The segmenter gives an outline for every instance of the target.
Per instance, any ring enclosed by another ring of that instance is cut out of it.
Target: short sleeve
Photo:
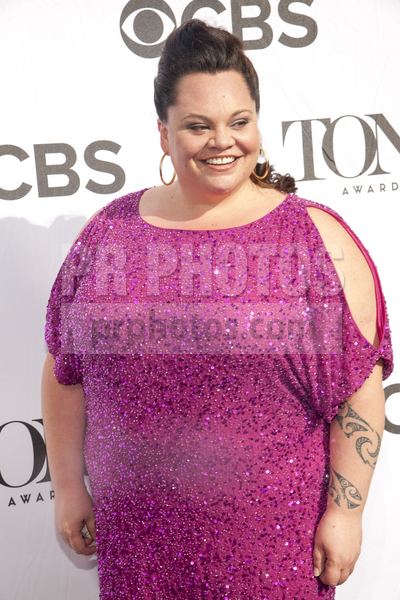
[[[355,323],[344,298],[337,321],[341,329],[336,351],[326,354],[321,352],[314,357],[315,371],[313,375],[313,404],[321,416],[329,423],[334,419],[338,412],[340,405],[361,387],[371,373],[376,363],[382,358],[383,364],[383,380],[388,379],[394,368],[391,334],[388,320],[386,304],[382,295],[385,318],[383,330],[379,345],[375,347],[364,337]]]
[[[69,329],[71,325],[65,315],[68,315],[68,305],[74,302],[82,280],[90,268],[93,258],[101,221],[101,212],[95,215],[86,225],[75,240],[62,264],[52,285],[46,309],[44,338],[49,352],[55,358],[54,375],[59,383],[66,385],[82,383],[82,355],[71,350],[68,340]]]
[[[383,381],[390,376],[394,368],[392,341],[387,305],[377,269],[368,251],[354,232],[338,213],[322,205],[329,212],[339,220],[356,243],[367,261],[374,279],[377,312],[376,317],[376,326],[379,342],[377,346],[372,345],[363,335],[351,313],[345,294],[335,268],[316,226],[312,223],[312,234],[314,238],[314,250],[319,251],[318,268],[314,269],[314,276],[319,284],[323,279],[326,289],[330,290],[330,297],[319,297],[319,302],[323,303],[330,316],[330,328],[325,330],[332,336],[332,332],[336,332],[337,338],[334,343],[330,340],[330,352],[325,352],[317,348],[310,360],[309,369],[310,373],[309,378],[311,401],[317,413],[328,423],[332,422],[339,410],[339,406],[362,386],[379,360],[383,360]]]

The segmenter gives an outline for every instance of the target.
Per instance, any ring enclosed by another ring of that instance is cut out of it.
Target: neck
[[[208,209],[215,208],[219,208],[224,211],[229,207],[230,210],[237,206],[243,207],[243,202],[249,202],[249,197],[254,197],[260,193],[260,188],[255,184],[249,179],[238,188],[233,190],[223,191],[225,190],[217,191],[205,189],[200,189],[195,186],[186,185],[182,182],[178,180],[171,186],[171,200],[187,214],[201,212]]]

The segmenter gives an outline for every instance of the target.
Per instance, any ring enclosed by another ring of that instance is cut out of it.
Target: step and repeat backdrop
[[[65,0],[3,0],[0,5],[1,94],[0,99],[0,215],[1,305],[0,506],[1,525],[0,600],[93,600],[98,598],[96,559],[75,555],[58,536],[54,524],[54,495],[47,463],[40,400],[41,371],[46,351],[44,336],[45,309],[51,285],[74,238],[91,215],[114,198],[144,187],[159,184],[158,167],[161,155],[153,99],[153,80],[165,37],[183,21],[195,16],[226,28],[242,38],[260,76],[261,96],[260,127],[266,151],[277,172],[291,173],[297,180],[298,195],[327,204],[339,212],[360,237],[377,266],[388,307],[396,365],[391,377],[385,381],[386,421],[380,454],[363,517],[364,530],[362,552],[352,576],[336,590],[339,600],[399,600],[398,558],[400,489],[398,470],[400,458],[400,315],[399,250],[400,119],[398,74],[400,3],[396,0],[354,2],[311,0],[94,0],[78,3]]]

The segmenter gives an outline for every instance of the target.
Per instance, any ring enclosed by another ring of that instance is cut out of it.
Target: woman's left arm
[[[314,541],[313,563],[317,570],[313,572],[326,585],[341,585],[352,572],[361,550],[362,534],[362,517],[375,467],[378,459],[385,422],[385,399],[382,380],[383,365],[381,358],[374,366],[370,374],[361,387],[341,404],[335,417],[330,424],[330,451],[329,484],[326,510],[319,522]],[[342,284],[350,311],[361,332],[372,345],[378,346],[377,311],[374,279],[369,266],[357,244],[333,216],[320,209],[311,207],[308,211],[318,229],[335,267]]]
[[[314,573],[326,585],[339,585],[345,581],[352,572],[361,550],[362,534],[362,517],[375,467],[378,459],[385,422],[385,398],[382,383],[382,361],[378,361],[368,379],[364,382],[363,386],[341,405],[336,416],[330,425],[330,465],[328,498],[326,510],[318,525],[314,543],[314,565],[319,571]]]

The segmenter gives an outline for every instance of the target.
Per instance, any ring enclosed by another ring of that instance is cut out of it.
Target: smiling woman
[[[235,226],[258,218],[276,207],[288,193],[297,191],[294,180],[289,174],[283,176],[274,172],[265,157],[258,125],[260,100],[258,76],[251,62],[244,53],[242,42],[223,29],[210,27],[198,20],[192,20],[171,34],[165,45],[154,83],[154,100],[157,111],[161,145],[165,155],[171,156],[175,172],[170,189],[154,188],[144,193],[140,205],[140,212],[151,224],[169,226],[183,220],[188,227],[201,228],[231,225]]]
[[[250,177],[258,158],[260,149],[260,136],[258,131],[255,104],[251,97],[244,79],[238,72],[229,70],[214,74],[204,73],[192,73],[181,78],[177,86],[177,102],[168,108],[168,118],[166,122],[159,121],[162,150],[171,156],[178,178],[176,189],[178,199],[189,198],[192,207],[198,203],[215,205],[216,193],[219,201],[229,197],[230,210],[244,205],[243,197],[253,194],[255,186]],[[236,201],[232,201],[234,193]]]
[[[243,111],[249,111],[252,122],[256,121],[260,108],[260,97],[258,76],[251,62],[243,51],[243,44],[239,39],[222,29],[209,27],[197,20],[193,20],[181,28],[172,33],[167,40],[159,63],[157,76],[154,83],[154,99],[159,119],[163,124],[168,122],[168,108],[177,105],[177,96],[181,90],[182,82],[188,74],[221,74],[225,72],[234,72],[240,77],[236,77],[236,85],[246,87],[246,94],[245,103],[241,109],[239,97],[233,96],[238,104],[235,112],[228,116],[232,119]],[[282,176],[274,172],[272,166],[264,180],[265,166],[262,162],[257,165],[257,156],[252,168],[256,165],[256,172],[251,178],[256,184],[268,187],[272,186],[284,192],[292,192],[296,191],[294,179],[289,175]],[[210,116],[204,114],[204,104],[196,102],[201,108],[199,115],[193,115],[195,121],[193,126],[203,128],[205,123]],[[210,79],[207,83],[212,86],[214,81]],[[191,99],[198,100],[194,92]],[[259,141],[259,151],[261,139],[258,133]],[[204,86],[207,81],[203,80]]]
[[[144,188],[109,202],[80,233],[53,284],[46,317],[46,340],[55,360],[49,363],[60,385],[81,384],[73,398],[57,386],[47,366],[46,389],[44,418],[50,468],[56,487],[56,513],[62,536],[77,552],[89,554],[92,541],[96,538],[101,600],[294,600],[331,600],[352,571],[359,552],[362,513],[370,476],[368,469],[375,461],[357,463],[367,452],[353,452],[376,444],[382,431],[382,381],[393,369],[390,333],[383,295],[374,265],[357,237],[323,205],[299,197],[292,176],[276,174],[263,158],[258,120],[260,104],[257,76],[238,39],[227,32],[193,19],[176,30],[168,37],[154,84],[161,149],[171,160],[176,174],[162,185]],[[341,250],[346,294],[329,253],[331,247]],[[345,420],[355,438],[346,437],[334,420],[351,396],[352,404],[337,422]],[[84,487],[82,451],[88,468],[91,498]],[[74,275],[79,274],[77,285],[65,285]]]
[[[140,210],[142,217],[155,225],[173,226],[180,221],[184,221],[187,227],[201,228],[241,224],[258,218],[273,209],[287,194],[270,184],[261,186],[254,183],[252,177],[260,152],[260,138],[255,107],[243,77],[234,70],[215,73],[192,73],[181,78],[177,86],[177,102],[168,108],[168,118],[166,122],[159,121],[160,138],[164,156],[170,155],[178,179],[169,186],[162,186],[146,191],[141,200]]]

